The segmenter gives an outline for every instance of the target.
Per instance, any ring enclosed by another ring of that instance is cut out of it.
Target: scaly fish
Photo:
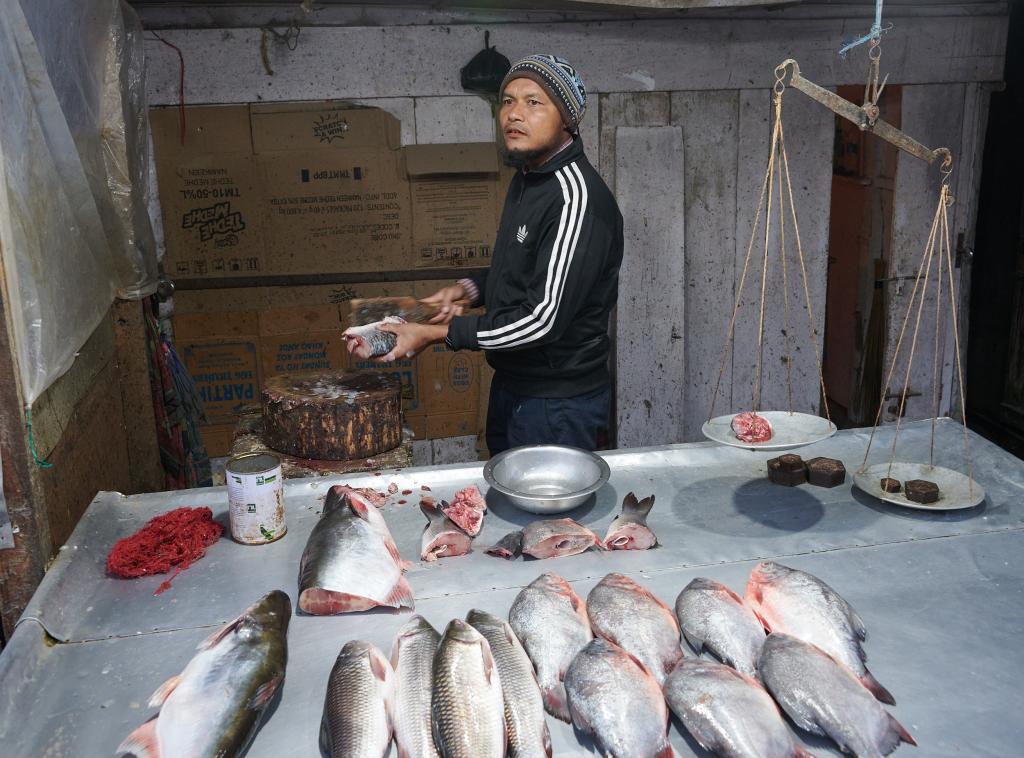
[[[350,353],[363,360],[383,356],[391,352],[397,343],[397,335],[381,329],[381,325],[402,324],[407,323],[404,319],[393,316],[389,316],[379,321],[364,325],[346,329],[343,335],[346,341],[346,347]]]
[[[868,758],[876,758],[893,752],[901,741],[916,745],[914,739],[905,729],[861,684],[850,669],[816,646],[791,635],[773,632],[767,637],[759,661],[759,672],[768,690],[797,726],[812,733],[829,737],[845,752]]]
[[[360,640],[354,640],[345,644],[338,656],[329,677],[320,732],[320,747],[322,755],[332,758],[347,758],[351,756],[370,758],[383,756],[389,751],[392,737],[392,701],[395,675],[390,664],[381,651],[371,644]]]
[[[506,750],[506,736],[503,698],[499,673],[486,639],[470,625],[458,618],[448,624],[435,656],[431,707],[432,711],[434,742],[442,758],[503,758]]]
[[[603,543],[605,550],[644,550],[657,546],[657,537],[647,525],[646,519],[654,504],[656,498],[653,494],[638,502],[634,493],[629,492],[624,499],[621,512],[610,525]]]
[[[585,605],[566,580],[550,571],[543,574],[521,590],[511,605],[508,618],[511,628],[524,647],[535,667],[546,710],[554,716],[566,722],[570,721],[563,681],[566,670],[573,659],[593,637]]]
[[[498,671],[504,699],[504,712],[508,745],[508,755],[512,758],[530,758],[551,757],[552,751],[550,735],[545,718],[542,696],[532,662],[507,621],[480,610],[472,609],[465,620],[487,640]]]
[[[472,539],[463,531],[435,505],[431,503],[421,502],[420,507],[428,522],[423,532],[421,540],[421,560],[431,562],[443,557],[451,557],[465,555],[471,551]]]
[[[651,673],[660,685],[671,670],[683,656],[680,644],[680,631],[676,618],[668,607],[645,588],[627,576],[617,573],[609,573],[590,592],[587,599],[587,611],[594,634],[614,643],[639,660]]]
[[[160,707],[159,714],[132,732],[117,749],[116,756],[142,758],[230,758],[243,754],[259,727],[264,711],[283,681],[287,659],[287,631],[291,614],[291,602],[284,592],[275,589],[249,607],[238,617],[215,632],[199,644],[197,653],[180,674],[170,678],[158,688],[149,701],[150,707]]]
[[[721,660],[747,676],[757,677],[756,662],[765,638],[765,630],[755,614],[738,595],[724,585],[707,578],[699,577],[691,581],[680,593],[675,602],[675,612],[685,638],[698,654],[705,648]]]
[[[328,615],[365,610],[378,606],[413,608],[413,593],[403,574],[403,565],[397,549],[381,513],[350,488],[341,485],[330,488],[320,519],[310,534],[301,559],[299,573],[299,609],[312,615]]]
[[[627,652],[607,640],[599,638],[590,642],[574,659],[566,672],[565,685],[573,724],[581,731],[591,736],[602,755],[612,758],[670,758],[675,755],[667,739],[668,710],[659,684],[643,664]]]
[[[668,705],[702,747],[716,755],[726,758],[814,758],[811,754],[798,745],[772,698],[756,680],[718,662],[689,657],[679,663],[666,680],[664,690]]]
[[[882,702],[895,704],[894,698],[874,677],[865,665],[867,656],[861,644],[867,634],[864,624],[850,604],[831,587],[813,575],[769,561],[764,561],[756,566],[751,573],[745,592],[745,600],[769,632],[785,632],[817,646],[851,669],[864,685]]]
[[[523,535],[523,531],[517,531],[507,534],[501,538],[498,543],[489,547],[484,550],[486,554],[506,559],[507,560],[513,560],[521,554]]]
[[[596,534],[571,519],[564,519],[533,521],[524,528],[522,542],[522,553],[537,558],[549,558],[576,555],[595,545],[601,546],[601,540]]]
[[[440,639],[438,632],[421,616],[416,615],[400,630],[394,641],[391,660],[395,673],[395,687],[392,716],[399,757],[404,758],[439,758],[433,739],[431,711],[431,702],[434,660]]]

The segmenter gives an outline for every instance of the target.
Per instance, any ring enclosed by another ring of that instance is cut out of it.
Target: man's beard
[[[549,144],[533,149],[519,149],[503,147],[503,163],[520,171],[535,166],[538,160],[552,153],[562,145],[566,133],[560,132]]]

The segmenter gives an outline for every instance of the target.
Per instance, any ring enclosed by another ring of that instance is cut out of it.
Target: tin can
[[[231,458],[227,463],[225,469],[229,500],[229,512],[231,536],[237,542],[250,545],[265,544],[276,540],[286,534],[285,514],[283,502],[283,481],[280,458],[268,453],[246,453]]]

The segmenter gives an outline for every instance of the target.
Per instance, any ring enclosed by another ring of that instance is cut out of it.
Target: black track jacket
[[[491,365],[510,390],[528,396],[550,398],[570,397],[592,391],[608,383],[609,315],[617,300],[619,269],[623,252],[623,219],[611,191],[586,158],[580,137],[535,171],[519,172],[511,180],[494,248],[491,266],[485,276],[473,276],[487,313],[457,317],[450,322],[447,343],[454,349],[484,349]]]

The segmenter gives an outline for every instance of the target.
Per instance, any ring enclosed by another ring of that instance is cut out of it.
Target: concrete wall
[[[304,27],[293,50],[271,38],[267,54],[274,75],[267,74],[258,54],[264,32],[249,25],[255,11],[217,14],[219,28],[168,29],[161,34],[181,48],[186,62],[185,100],[192,104],[323,98],[351,99],[386,109],[401,118],[406,144],[493,139],[494,123],[488,102],[460,91],[458,70],[481,48],[484,30],[509,59],[541,49],[561,53],[579,68],[591,94],[582,132],[589,156],[615,191],[627,220],[627,246],[617,327],[619,447],[698,440],[721,371],[715,414],[750,408],[753,397],[760,296],[758,243],[738,312],[735,341],[720,361],[744,263],[768,153],[772,108],[770,93],[774,67],[785,58],[796,58],[807,78],[828,87],[864,81],[866,68],[863,48],[844,61],[835,54],[845,38],[864,33],[870,21],[867,5],[808,4],[782,10],[648,19],[551,20],[545,23],[514,23],[490,11],[486,25],[473,23],[473,12],[463,10],[453,25],[429,24],[421,13],[405,23],[377,8],[369,21]],[[897,28],[884,39],[883,68],[891,84],[904,84],[903,128],[931,147],[949,145],[958,155],[958,166],[971,166],[979,152],[988,97],[980,84],[1000,80],[1006,36],[1005,7],[1000,3],[896,5],[886,12]],[[760,408],[818,409],[818,355],[822,348],[834,115],[794,90],[784,96],[784,125],[811,302],[805,297],[794,243],[787,244],[791,346],[785,344],[781,266],[769,266]],[[901,155],[896,197],[893,276],[900,276],[921,252],[937,192],[937,170]],[[149,100],[155,105],[178,102],[177,55],[157,41],[149,41]],[[978,177],[967,170],[957,175],[958,208],[952,232],[973,238],[972,204]],[[943,413],[949,409],[954,364],[949,340],[941,341]],[[931,415],[930,386],[919,370],[911,382],[930,396],[907,407],[910,418]],[[888,300],[890,325],[906,310],[909,290],[896,287]],[[932,367],[933,341],[925,339],[914,365]],[[779,253],[771,242],[768,253],[775,262]]]

